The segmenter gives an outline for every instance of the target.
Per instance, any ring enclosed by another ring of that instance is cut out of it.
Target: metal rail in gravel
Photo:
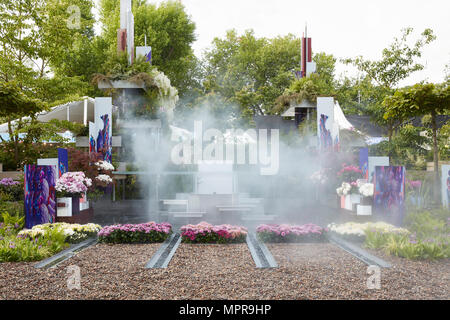
[[[260,242],[253,233],[248,233],[246,240],[249,249],[257,268],[276,268],[278,267],[277,263],[272,255],[264,243]]]
[[[45,268],[55,267],[64,261],[69,259],[77,253],[84,249],[97,243],[97,238],[90,238],[82,242],[73,245],[69,248],[60,252],[53,256],[43,260],[33,266],[38,269]]]
[[[357,246],[347,241],[335,236],[334,234],[329,237],[330,242],[347,252],[351,254],[368,265],[376,265],[383,268],[390,268],[391,264],[371,254]]]
[[[148,262],[144,267],[148,269],[153,268],[167,268],[181,241],[181,237],[179,233],[174,233],[162,244],[158,250]]]

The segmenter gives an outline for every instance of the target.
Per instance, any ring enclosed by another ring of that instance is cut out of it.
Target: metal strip
[[[97,238],[90,238],[82,242],[71,246],[71,247],[56,254],[35,264],[34,267],[39,269],[44,268],[54,267],[63,262],[69,259],[77,253],[84,249],[97,243]]]
[[[148,262],[144,267],[148,269],[153,268],[167,268],[181,241],[181,237],[178,233],[174,233],[162,244],[158,250]]]
[[[337,246],[343,250],[351,254],[358,259],[362,261],[368,265],[376,265],[383,268],[390,268],[391,264],[371,254],[357,246],[334,235],[330,235],[329,238],[330,242]]]
[[[257,268],[277,268],[278,266],[275,260],[270,252],[265,245],[258,240],[253,234],[249,233],[246,239],[247,245]]]

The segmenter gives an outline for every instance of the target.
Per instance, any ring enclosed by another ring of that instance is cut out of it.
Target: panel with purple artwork
[[[320,117],[320,146],[322,150],[328,150],[332,148],[333,146],[333,141],[331,136],[331,132],[326,127],[326,123],[328,119],[328,115],[321,114]]]
[[[405,167],[401,166],[377,166],[375,169],[374,186],[375,184],[374,201],[374,212],[386,215],[386,218],[396,225],[401,225],[403,220],[405,192]]]
[[[26,165],[24,175],[24,197],[25,219],[26,228],[30,229],[36,225],[48,223],[54,223],[56,219],[56,192],[55,187],[57,175],[57,168],[54,166],[48,166]]]
[[[90,143],[95,143],[96,152],[102,153],[104,156],[104,161],[111,163],[112,161],[112,98],[95,98],[95,119],[96,131],[93,136],[94,140]]]

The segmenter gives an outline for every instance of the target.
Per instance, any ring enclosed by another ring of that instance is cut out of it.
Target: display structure
[[[55,186],[56,184],[57,170],[56,166],[26,165],[24,169],[24,200],[25,220],[26,228],[29,229],[36,225],[48,223],[54,223],[56,219],[56,193]]]

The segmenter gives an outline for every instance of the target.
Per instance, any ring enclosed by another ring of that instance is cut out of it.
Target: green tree
[[[161,71],[169,77],[173,85],[178,88],[180,94],[185,93],[192,84],[189,80],[188,75],[195,66],[196,60],[191,46],[195,39],[195,25],[186,12],[184,7],[180,1],[169,1],[163,2],[158,6],[149,3],[143,0],[135,0],[133,3],[133,12],[135,19],[135,46],[144,46],[146,36],[147,40],[147,45],[152,47],[152,63]],[[103,29],[102,36],[104,40],[108,45],[110,51],[117,51],[117,32],[120,26],[120,0],[100,0],[100,20]],[[106,73],[108,70],[100,70],[101,73]]]
[[[386,111],[384,119],[397,118],[403,119],[415,116],[431,115],[431,119],[433,146],[433,154],[435,177],[435,197],[438,198],[439,182],[439,172],[438,167],[439,155],[436,118],[438,114],[450,112],[450,88],[447,84],[437,85],[430,83],[420,83],[408,88],[396,91],[392,96],[386,97],[384,104]]]
[[[411,28],[402,29],[402,36],[399,38],[395,38],[393,42],[386,48],[382,52],[382,58],[379,60],[367,60],[360,56],[353,59],[345,59],[344,62],[348,64],[352,64],[379,87],[380,97],[379,104],[372,104],[367,110],[374,122],[387,129],[389,140],[391,140],[394,131],[402,125],[404,119],[395,118],[391,117],[387,118],[384,117],[385,111],[385,107],[382,103],[384,97],[393,93],[400,82],[410,76],[413,72],[421,70],[425,67],[415,60],[421,57],[424,46],[430,43],[436,38],[431,29],[425,29],[422,33],[420,38],[415,41],[414,45],[409,46],[409,37],[414,30]]]
[[[206,92],[213,91],[220,95],[229,103],[237,104],[241,109],[242,114],[248,118],[254,115],[276,114],[275,101],[294,80],[294,72],[300,68],[300,39],[291,34],[283,37],[277,37],[272,39],[264,38],[257,38],[251,29],[240,35],[234,30],[230,30],[224,39],[215,38],[210,49],[206,52],[203,60],[205,76],[204,84]]]

